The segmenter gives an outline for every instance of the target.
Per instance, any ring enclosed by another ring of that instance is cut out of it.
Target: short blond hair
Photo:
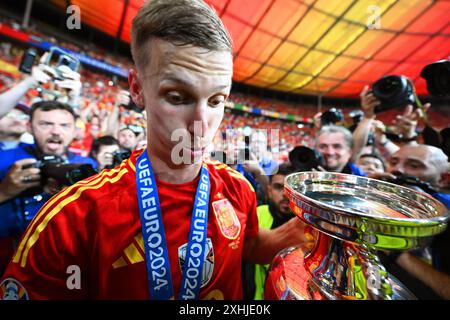
[[[151,40],[156,38],[161,39],[176,45],[191,45],[213,51],[228,51],[232,54],[232,44],[231,39],[224,25],[213,9],[201,0],[151,0],[144,3],[133,20],[131,35],[131,50],[134,62],[138,68],[148,64],[150,45]]]

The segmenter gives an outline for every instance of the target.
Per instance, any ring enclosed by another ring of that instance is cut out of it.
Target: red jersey
[[[117,168],[103,171],[97,175],[67,188],[48,201],[28,227],[14,256],[4,275],[0,287],[0,297],[9,298],[14,293],[17,298],[44,299],[149,299],[146,263],[136,189],[135,164],[142,150],[135,152]],[[255,193],[248,181],[240,174],[220,162],[208,160],[204,163],[210,175],[210,193],[205,262],[203,269],[202,285],[199,295],[200,299],[242,299],[241,264],[244,241],[256,236],[258,232]],[[181,272],[185,257],[196,190],[199,178],[191,182],[176,185],[156,180],[167,244],[175,296],[177,298],[181,282]]]

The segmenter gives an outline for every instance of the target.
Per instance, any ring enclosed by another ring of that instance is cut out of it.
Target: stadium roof
[[[450,54],[450,1],[409,0],[247,0],[207,0],[216,10],[230,31],[234,42],[235,58],[234,80],[259,87],[302,94],[319,94],[335,97],[356,97],[364,85],[372,83],[382,76],[389,74],[403,74],[413,79],[419,94],[426,94],[425,82],[419,75],[424,65],[437,60],[447,58]],[[81,7],[81,21],[114,37],[119,36],[125,43],[130,41],[131,22],[143,0],[71,0],[70,3]],[[67,0],[52,0],[53,3],[65,11]]]

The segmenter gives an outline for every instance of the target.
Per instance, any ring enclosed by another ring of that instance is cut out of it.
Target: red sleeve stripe
[[[40,210],[31,223],[28,227],[24,236],[13,258],[13,262],[18,263],[23,252],[25,244],[27,244],[28,241],[32,232],[36,233],[37,229],[41,224],[42,218],[46,219],[46,215],[52,212],[54,208],[60,207],[60,205],[64,199],[68,199],[74,196],[70,196],[73,190],[76,193],[79,189],[83,190],[98,185],[103,182],[101,181],[107,180],[116,175],[124,168],[124,164],[112,170],[107,170],[96,176],[95,178],[79,182],[67,188],[63,191],[48,201]],[[126,168],[124,171],[125,172],[129,171]],[[82,187],[86,186],[86,188]]]

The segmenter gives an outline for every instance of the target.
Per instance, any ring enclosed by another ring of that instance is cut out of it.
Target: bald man
[[[442,150],[433,146],[418,144],[416,145],[406,145],[402,147],[390,158],[389,163],[388,172],[395,174],[400,173],[414,176],[425,182],[429,183],[433,186],[438,188],[443,187],[444,175],[448,170],[448,158]]]
[[[404,284],[420,299],[434,299],[439,298],[450,299],[450,257],[448,248],[450,244],[450,233],[448,227],[445,232],[435,237],[430,247],[433,254],[433,265],[425,262],[414,254],[407,252],[397,255],[390,256],[390,261],[384,263],[390,273],[397,277]],[[389,160],[388,171],[391,174],[396,175],[400,173],[417,177],[421,180],[430,184],[434,189],[438,190],[443,187],[444,181],[444,175],[449,169],[448,158],[441,149],[427,145],[418,144],[402,146]],[[438,192],[430,194],[450,208],[450,195]]]

